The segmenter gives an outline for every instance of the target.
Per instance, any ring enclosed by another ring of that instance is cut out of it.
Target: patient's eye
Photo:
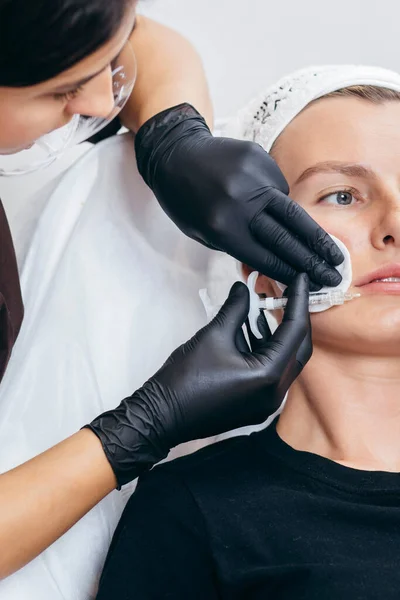
[[[327,195],[320,199],[320,202],[324,202],[324,203],[337,205],[344,206],[348,206],[353,204],[356,200],[351,191],[341,190]]]

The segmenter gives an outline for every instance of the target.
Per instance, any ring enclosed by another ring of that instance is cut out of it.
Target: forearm
[[[151,117],[166,109],[185,102],[193,105],[204,117],[211,129],[213,125],[213,111],[208,87],[201,59],[191,44],[178,33],[149,19],[138,15],[136,26],[131,38],[131,42],[135,51],[138,63],[138,78],[131,97],[121,115],[121,122],[135,133]]]
[[[100,442],[92,432],[85,429],[30,461],[0,476],[0,578],[4,578],[17,570],[36,557],[69,529],[103,498],[116,487],[115,476],[105,456]]]

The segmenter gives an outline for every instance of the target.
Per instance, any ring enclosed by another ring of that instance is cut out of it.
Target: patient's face
[[[400,102],[394,101],[377,105],[354,98],[325,98],[311,105],[288,126],[278,140],[273,155],[290,185],[290,195],[325,229],[343,241],[350,251],[353,268],[353,287],[363,296],[346,304],[312,316],[314,344],[327,344],[343,352],[371,353],[371,347],[379,354],[396,354],[400,347]],[[259,283],[258,291],[278,294],[277,288],[271,289],[271,283],[264,278]],[[374,278],[399,277],[399,283],[375,283],[363,286]],[[374,275],[375,270],[387,267],[387,271]]]

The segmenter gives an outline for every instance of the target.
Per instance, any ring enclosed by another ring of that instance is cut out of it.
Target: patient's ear
[[[274,281],[265,276],[260,274],[257,279],[255,290],[258,295],[264,294],[269,297],[274,296],[282,296],[282,293]],[[242,264],[242,271],[244,279],[247,281],[248,276],[253,272],[253,269],[248,266],[249,265]]]

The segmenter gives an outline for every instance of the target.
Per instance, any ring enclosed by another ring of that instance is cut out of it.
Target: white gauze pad
[[[334,241],[342,252],[345,260],[339,266],[335,267],[342,277],[342,280],[340,284],[334,288],[326,286],[323,287],[318,293],[329,292],[334,289],[343,291],[344,293],[348,291],[352,281],[352,267],[350,254],[344,243],[339,239],[332,235],[330,236]],[[310,312],[321,312],[331,308],[331,304],[322,304],[320,305],[312,305],[309,309]],[[286,286],[277,281],[276,282],[279,288],[283,293],[287,286]]]

